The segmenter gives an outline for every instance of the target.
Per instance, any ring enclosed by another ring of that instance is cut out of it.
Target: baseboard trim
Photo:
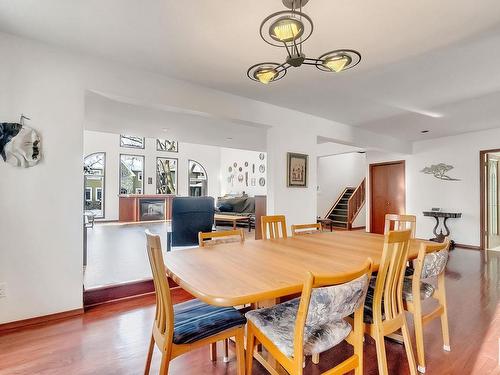
[[[84,306],[85,309],[102,304],[134,297],[150,294],[154,292],[154,284],[152,279],[145,279],[147,280],[142,280],[125,283],[114,285],[106,286],[85,290],[83,294]],[[171,289],[179,286],[169,278],[169,285]]]
[[[469,250],[475,250],[477,251],[482,250],[480,246],[470,245],[465,244],[455,243],[455,247]]]
[[[357,227],[352,227],[351,230],[366,230],[366,226],[359,226]]]
[[[10,331],[16,330],[30,326],[40,325],[57,320],[60,320],[84,314],[84,308],[80,308],[63,312],[46,315],[7,323],[0,324],[0,334]]]

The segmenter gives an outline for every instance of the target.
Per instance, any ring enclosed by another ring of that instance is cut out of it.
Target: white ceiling
[[[313,18],[315,27],[313,35],[305,45],[305,52],[314,57],[332,49],[352,48],[361,52],[363,59],[358,67],[338,75],[321,72],[309,66],[290,70],[285,79],[268,86],[259,85],[246,77],[246,69],[259,61],[283,61],[285,51],[268,45],[261,40],[258,31],[261,20],[272,12],[284,9],[280,0],[214,0],[210,1],[122,0],[18,0],[0,2],[0,30],[57,45],[70,50],[102,57],[247,97],[291,108],[348,124],[367,128],[408,140],[414,140],[496,127],[500,108],[494,104],[500,95],[500,75],[496,73],[500,62],[500,0],[422,0],[410,2],[398,0],[311,0],[303,11]],[[426,135],[420,135],[419,130],[432,130]]]

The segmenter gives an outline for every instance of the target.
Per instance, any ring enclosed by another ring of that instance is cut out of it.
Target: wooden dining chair
[[[244,375],[245,370],[244,349],[244,330],[246,318],[232,307],[217,307],[206,304],[196,299],[173,306],[163,258],[160,237],[146,230],[147,244],[147,251],[153,276],[156,298],[156,312],[145,367],[144,374],[149,374],[155,343],[162,355],[159,375],[168,375],[169,365],[171,360],[187,352],[231,337],[235,337],[238,366],[238,375]]]
[[[245,237],[243,229],[235,229],[237,230],[232,230],[212,232],[199,232],[198,236],[199,242],[199,246],[202,247],[214,246],[218,244],[236,242],[244,243]],[[223,339],[223,348],[224,354],[223,359],[224,363],[229,361],[228,346],[229,339]],[[210,357],[212,361],[215,361],[217,357],[217,343],[212,343],[210,346]]]
[[[245,237],[243,229],[237,229],[233,230],[222,231],[208,232],[199,232],[198,236],[199,242],[200,247],[212,246],[218,244],[238,241],[242,244],[245,240]]]
[[[411,239],[415,238],[416,230],[416,215],[389,214],[385,214],[385,219],[384,234],[388,234],[392,230],[399,231],[409,229],[411,230]]]
[[[443,342],[443,348],[446,352],[451,350],[450,345],[448,321],[445,282],[445,270],[448,259],[449,246],[450,242],[447,237],[444,243],[428,244],[421,244],[418,257],[414,263],[414,272],[413,276],[404,278],[403,296],[407,311],[412,314],[414,321],[415,332],[417,351],[417,357],[418,371],[422,373],[426,371],[424,346],[423,337],[423,325],[439,317],[441,318],[441,323]],[[433,311],[423,314],[422,307],[422,301],[429,298],[437,299],[438,305]],[[422,281],[431,278],[437,278],[437,288],[429,283]]]
[[[320,223],[313,223],[311,224],[295,224],[291,226],[292,236],[302,235],[306,234],[310,234],[314,233],[321,232],[322,228]]]
[[[247,375],[252,375],[253,355],[254,349],[257,344],[262,344],[267,350],[285,369],[290,375],[303,375],[304,357],[328,350],[345,340],[354,347],[354,354],[324,374],[343,374],[355,369],[355,375],[361,375],[363,371],[363,305],[371,274],[372,262],[369,258],[362,267],[354,271],[335,275],[314,275],[308,271],[304,282],[301,297],[270,307],[251,311],[246,313],[247,320],[246,369]],[[352,326],[344,319],[354,312],[354,322]]]
[[[381,260],[377,276],[372,281],[366,297],[364,323],[365,321],[365,332],[375,339],[379,374],[388,375],[384,338],[401,329],[411,374],[416,375],[416,365],[411,343],[403,302],[403,284],[405,273],[405,266],[407,261],[411,234],[411,229],[401,231],[390,231],[385,237]]]
[[[262,216],[261,221],[262,239],[288,238],[287,237],[286,219],[284,215],[274,215],[270,216]],[[269,237],[267,236],[269,231]],[[280,227],[281,229],[281,235],[280,232]]]

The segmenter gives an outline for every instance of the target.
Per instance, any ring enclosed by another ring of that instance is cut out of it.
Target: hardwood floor
[[[142,374],[154,311],[154,296],[147,296],[139,299],[96,307],[88,311],[85,315],[43,325],[6,333],[0,336],[0,375],[22,374],[78,375],[83,374]],[[449,374],[498,374],[498,339],[500,335],[500,253],[457,249],[451,253],[446,276],[450,318],[451,352],[443,352],[439,320],[431,322],[424,331],[428,374],[444,375]],[[213,375],[236,374],[234,353],[229,363],[223,363],[220,348],[218,362],[212,363],[209,359],[209,347],[178,357],[171,364],[170,374],[189,375],[209,374]],[[346,358],[352,350],[349,345],[343,344],[322,355],[320,364],[316,367],[309,359],[304,373],[316,375]],[[390,374],[407,374],[408,370],[404,348],[397,343],[386,341],[387,354]],[[374,342],[367,336],[365,346],[365,374],[377,374],[376,356]],[[190,297],[184,291],[176,291],[173,299],[178,302]],[[159,354],[155,352],[151,374],[158,373]],[[256,362],[253,375],[268,373]]]

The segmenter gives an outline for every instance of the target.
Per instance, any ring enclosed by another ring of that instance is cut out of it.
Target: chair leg
[[[229,361],[229,355],[228,344],[229,339],[227,338],[223,340],[223,348],[224,354],[223,361],[224,363],[228,363]]]
[[[312,356],[312,362],[315,364],[319,364],[320,358],[320,354],[318,353],[314,354]]]
[[[145,375],[149,375],[151,363],[154,347],[155,341],[154,343],[154,338],[155,337],[151,336],[149,347],[148,349],[146,361],[144,373]]]
[[[251,324],[247,324],[247,329],[246,360],[246,375],[252,375],[253,360],[253,356],[255,344],[255,337],[253,331],[251,327]]]
[[[244,329],[243,327],[239,333],[235,336],[236,353],[237,361],[237,367],[238,369],[237,374],[240,375],[245,375],[245,353],[244,344],[245,346],[244,339],[245,341],[244,333]]]
[[[407,355],[410,372],[411,375],[417,375],[415,359],[412,348],[411,339],[408,328],[406,320],[406,319],[403,315],[403,319],[404,323],[401,327],[402,334],[403,336],[404,344]]]
[[[414,318],[415,334],[417,350],[417,361],[418,365],[417,368],[419,373],[425,373],[426,369],[425,360],[424,341],[423,336],[423,325],[421,313],[421,309],[416,309],[416,310],[413,316]]]
[[[443,341],[443,349],[446,351],[451,351],[450,345],[449,330],[447,310],[446,292],[444,274],[441,274],[438,279],[438,299],[440,304],[443,308],[443,312],[441,316],[441,321]]]
[[[377,332],[376,337],[374,337],[376,344],[377,359],[378,365],[379,375],[388,375],[387,361],[386,356],[384,337],[383,333]]]
[[[215,342],[210,344],[210,360],[214,362],[217,360],[217,343]]]
[[[162,356],[160,368],[159,375],[168,375],[170,358],[169,357],[167,354],[168,353],[162,353]]]
[[[364,340],[364,334],[363,329],[359,329],[361,332],[361,334],[357,333],[355,333],[354,342],[354,354],[358,356],[358,365],[355,370],[355,375],[363,375],[363,368]]]

